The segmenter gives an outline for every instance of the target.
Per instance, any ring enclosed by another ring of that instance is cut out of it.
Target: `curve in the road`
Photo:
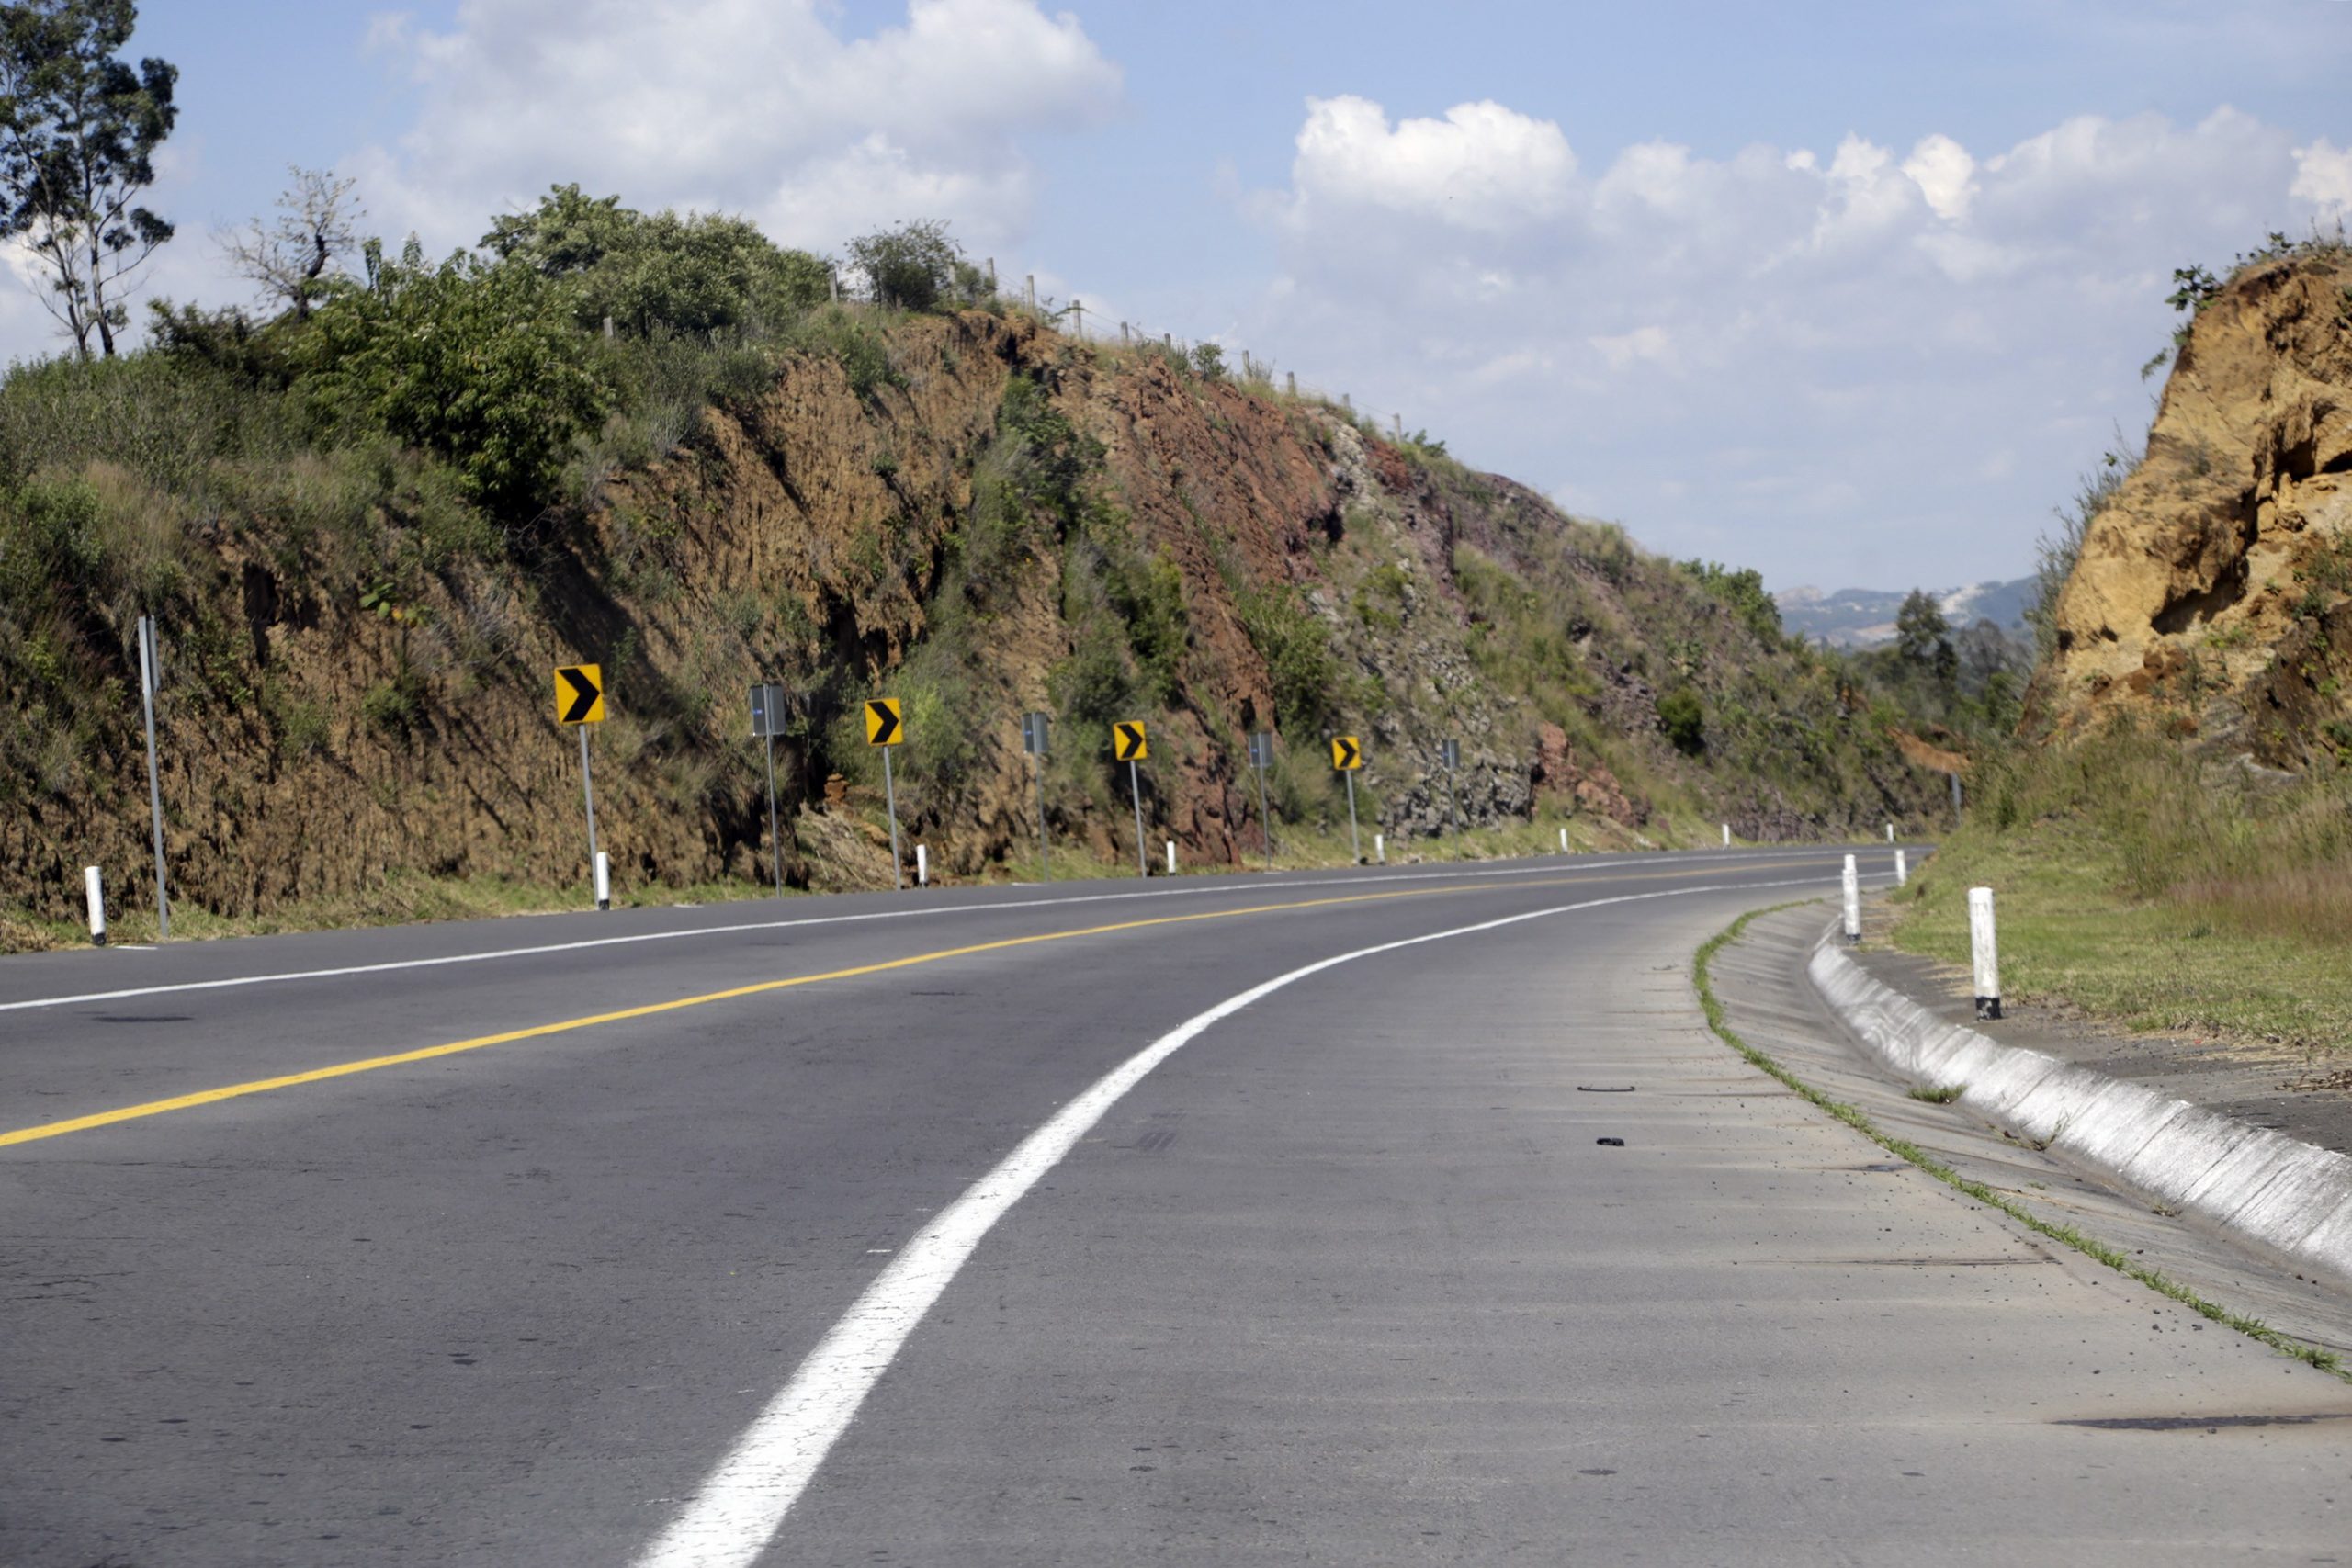
[[[1456,881],[1445,886],[1371,892],[1128,920],[994,940],[802,976],[786,977],[454,1041],[171,1097],[0,1132],[0,1147],[40,1141],[256,1095],[485,1049],[493,1046],[688,1010],[777,991],[905,969],[987,953],[1173,925],[1487,890],[1478,883]],[[1571,878],[1520,884],[1527,888],[1566,885]],[[1695,871],[1653,873],[1660,878],[1698,874]]]
[[[978,1180],[911,1240],[831,1328],[736,1444],[676,1521],[639,1562],[639,1568],[745,1568],[758,1559],[898,1351],[995,1224],[1153,1069],[1216,1023],[1307,977],[1377,955],[1594,908],[1690,895],[1816,884],[1819,877],[1781,882],[1718,884],[1584,900],[1362,947],[1300,966],[1226,998],[1188,1019],[1097,1080]]]

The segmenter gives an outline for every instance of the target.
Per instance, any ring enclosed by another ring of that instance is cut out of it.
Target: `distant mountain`
[[[1801,586],[1774,595],[1785,628],[1838,647],[1869,648],[1893,641],[1898,610],[1910,591],[1849,589],[1829,592]],[[2024,632],[2024,611],[2031,601],[2036,579],[2025,578],[2005,581],[1987,581],[1934,592],[1947,620],[1956,631],[1983,619],[1992,621],[2006,632]]]

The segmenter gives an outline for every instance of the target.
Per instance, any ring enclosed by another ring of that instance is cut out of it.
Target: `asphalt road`
[[[1429,1563],[1499,1562],[2352,1561],[2352,1401],[2343,1384],[2218,1329],[1924,1181],[1891,1179],[1881,1153],[1744,1066],[1704,1031],[1688,981],[1690,950],[1740,910],[1832,889],[1838,853],[1793,850],[836,898],[308,936],[0,961],[0,1562],[29,1568],[242,1564]],[[2119,1447],[2114,1421],[2231,1417],[2192,1440]]]

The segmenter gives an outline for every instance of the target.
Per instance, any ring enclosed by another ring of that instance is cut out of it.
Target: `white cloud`
[[[2294,152],[2298,169],[2290,194],[2311,203],[2322,217],[2340,219],[2352,214],[2352,148],[2339,150],[2324,138]]]
[[[1642,362],[1661,365],[1669,365],[1672,355],[1672,342],[1664,329],[1654,325],[1642,327],[1622,334],[1594,336],[1589,340],[1611,371],[1622,371]]]
[[[495,212],[526,207],[551,184],[571,180],[641,207],[670,205],[744,212],[782,242],[827,248],[863,230],[910,218],[948,218],[968,243],[999,243],[1023,230],[1035,197],[1035,174],[1019,143],[1025,134],[1096,123],[1119,102],[1122,77],[1069,15],[1046,16],[1033,0],[910,0],[902,21],[863,38],[842,36],[838,8],[820,0],[466,0],[448,32],[424,31],[405,17],[378,22],[369,40],[422,90],[417,125],[393,146],[367,148],[347,162],[384,228],[414,228],[436,249],[473,241]]]
[[[1931,209],[1946,220],[1956,222],[1964,220],[1974,195],[1974,160],[1958,141],[1940,133],[1923,138],[1902,166],[1902,172],[1918,186]]]
[[[2173,266],[2224,260],[2267,233],[2352,209],[2352,154],[2224,107],[2188,126],[2156,116],[2071,118],[2007,147],[1973,149],[1932,129],[1896,148],[1852,134],[1829,150],[1752,146],[1720,157],[1659,140],[1581,162],[1558,125],[1488,102],[1399,120],[1368,98],[1308,99],[1286,187],[1254,203],[1279,243],[1282,277],[1238,338],[1321,384],[1449,435],[1455,450],[1628,522],[1657,548],[1738,555],[1784,582],[1847,577],[1898,555],[1954,581],[2022,572],[2052,503],[2122,426],[2144,426],[2146,393],[2135,372],[2175,324],[2162,301]],[[1753,458],[1730,466],[1707,455],[1733,446]]]
[[[1390,125],[1381,107],[1360,96],[1307,100],[1307,118],[1297,138],[1295,220],[1310,221],[1309,208],[1370,207],[1475,231],[1504,231],[1556,214],[1569,199],[1577,163],[1560,129],[1487,101],[1455,106],[1442,119],[1414,118]]]

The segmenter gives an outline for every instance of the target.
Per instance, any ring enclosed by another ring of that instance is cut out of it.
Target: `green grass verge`
[[[266,914],[221,915],[177,899],[171,913],[174,942],[591,910],[594,897],[585,885],[544,886],[499,877],[440,878],[398,874],[365,894],[288,901]],[[615,908],[684,907],[775,897],[774,885],[732,879],[678,887],[658,885],[614,888]],[[53,950],[87,944],[86,926],[0,908],[0,953]],[[152,904],[130,902],[109,916],[108,941],[123,945],[154,942],[157,923]],[[110,897],[134,900],[143,892],[152,899],[151,885],[120,890]]]
[[[1998,899],[2004,988],[2012,998],[2068,1004],[2133,1031],[2188,1033],[2352,1059],[2352,970],[2345,933],[2352,931],[2352,769],[2321,765],[2300,776],[2242,767],[2153,728],[2119,720],[2085,736],[1986,749],[1969,772],[1971,810],[1910,886],[1894,897],[1896,946],[1957,965],[1968,958],[1966,893],[1971,885],[1993,887]]]
[[[1980,885],[1996,889],[2005,995],[2014,1000],[2064,1003],[2134,1032],[2191,1033],[2352,1055],[2352,967],[2334,921],[2313,920],[2296,932],[2253,929],[2199,903],[2131,895],[2118,848],[2095,824],[2061,819],[2019,826],[2007,832],[1958,833],[1890,903],[1898,919],[1891,940],[1897,948],[1958,965],[1970,959],[1966,889]]]
[[[2045,1237],[2076,1250],[2211,1320],[2232,1328],[2279,1352],[2352,1383],[2352,1373],[2336,1352],[2299,1340],[2202,1297],[2194,1291],[2137,1263],[2121,1251],[2066,1225],[2049,1223],[1981,1182],[1964,1177],[1905,1140],[1885,1134],[1860,1108],[1837,1100],[1803,1080],[1770,1055],[1747,1043],[1728,1023],[1725,1011],[1711,983],[1710,965],[1716,953],[1741,935],[1755,919],[1792,907],[1800,900],[1747,913],[1697,949],[1693,964],[1694,985],[1711,1031],[1747,1061],[1811,1104],[1927,1174]]]

